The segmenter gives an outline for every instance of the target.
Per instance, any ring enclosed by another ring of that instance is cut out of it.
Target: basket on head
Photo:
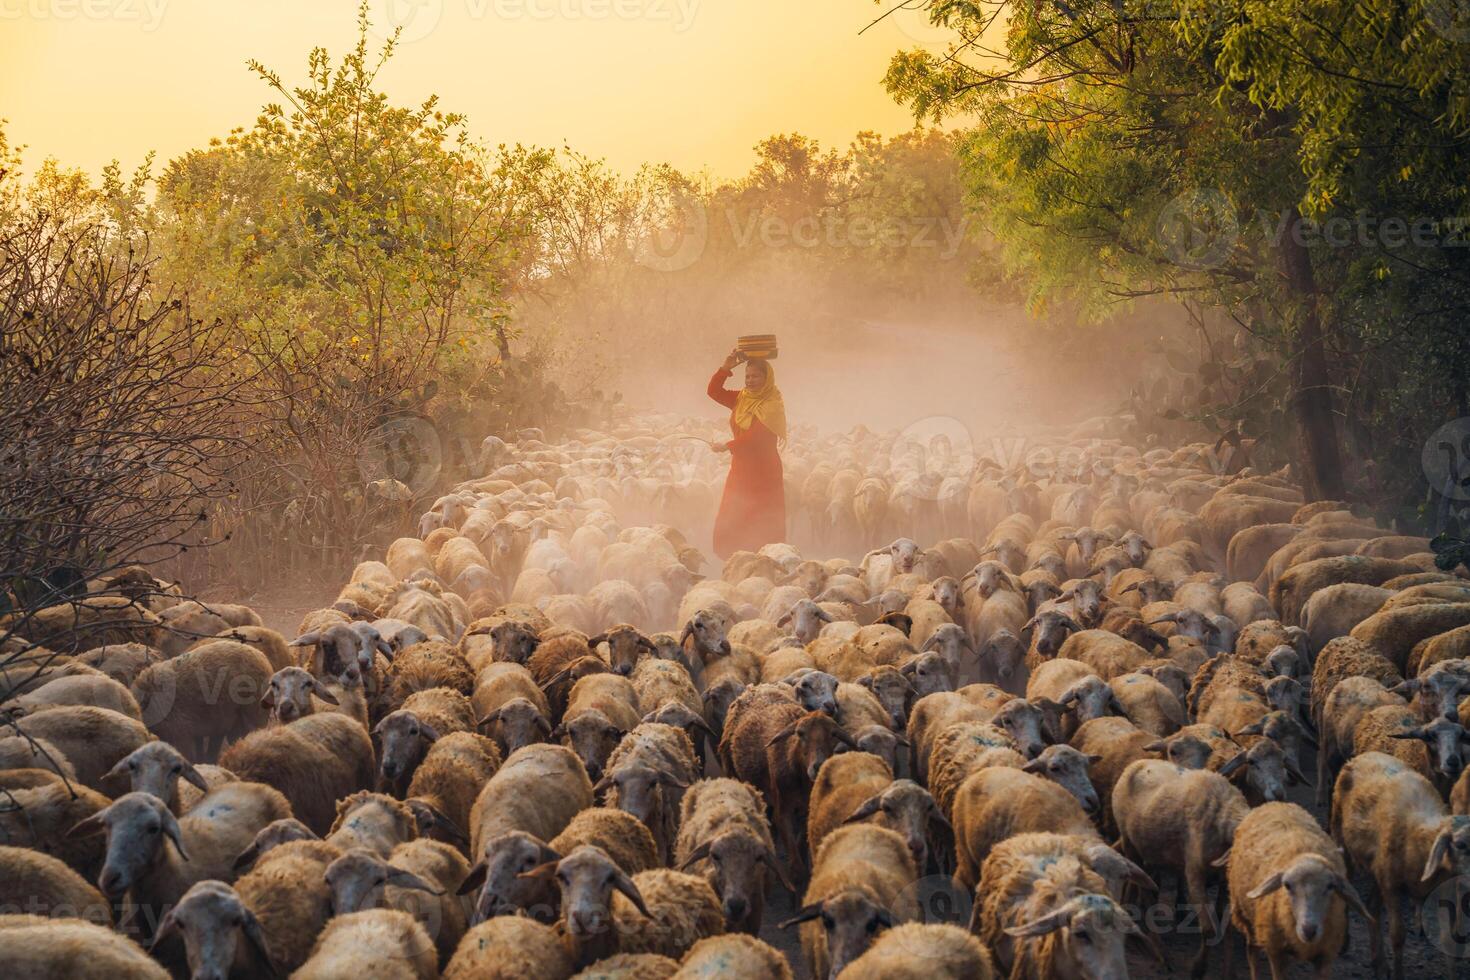
[[[772,360],[778,356],[778,348],[775,334],[761,334],[740,336],[737,341],[737,351],[747,358],[752,359]]]

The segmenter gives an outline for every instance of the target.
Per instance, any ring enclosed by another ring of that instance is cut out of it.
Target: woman
[[[714,525],[714,551],[722,560],[739,550],[755,551],[765,544],[784,541],[786,533],[783,472],[777,445],[783,443],[787,434],[784,403],[769,362],[757,359],[746,360],[744,387],[738,392],[725,389],[724,384],[743,357],[733,350],[710,380],[707,391],[712,399],[731,410],[732,441],[712,444],[716,452],[729,452],[732,457],[721,506]]]

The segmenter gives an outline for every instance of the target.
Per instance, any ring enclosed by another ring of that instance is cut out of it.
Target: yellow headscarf
[[[787,435],[786,416],[782,394],[776,386],[774,368],[768,361],[762,361],[766,371],[765,381],[761,387],[753,391],[745,388],[741,389],[732,417],[735,426],[742,431],[747,430],[756,419],[760,420],[764,426],[773,432],[783,444]]]

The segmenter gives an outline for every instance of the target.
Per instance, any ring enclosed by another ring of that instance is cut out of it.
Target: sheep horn
[[[783,930],[795,925],[818,918],[824,911],[821,903],[804,906],[798,911],[796,915],[778,924],[777,928]]]
[[[634,882],[624,873],[619,872],[613,880],[613,886],[632,902],[644,917],[649,919],[653,918],[642,896]]]
[[[695,863],[708,857],[710,852],[712,841],[707,840],[698,845],[685,859],[679,866],[677,870],[684,872]]]

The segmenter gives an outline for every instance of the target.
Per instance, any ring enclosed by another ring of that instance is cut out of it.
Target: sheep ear
[[[147,949],[150,954],[155,952],[163,941],[177,932],[177,919],[172,908],[161,920]]]
[[[232,865],[232,870],[238,874],[242,873],[254,863],[258,855],[258,845],[253,841],[248,847],[239,853]]]
[[[773,746],[792,736],[796,733],[800,720],[789,725],[770,738],[767,743],[767,747]]]
[[[1235,755],[1217,770],[1219,775],[1227,778],[1239,769],[1247,765],[1249,761],[1247,752],[1243,751]]]
[[[1159,739],[1142,746],[1143,751],[1148,752],[1166,752],[1168,748],[1167,740]]]
[[[83,838],[106,832],[105,817],[111,805],[80,821],[72,826],[65,835],[69,838]]]
[[[711,847],[712,841],[706,840],[697,846],[678,867],[677,870],[684,872],[691,866],[699,861],[708,857]]]
[[[406,870],[391,867],[386,880],[387,884],[406,889],[426,892],[435,895],[444,895],[443,890],[427,881],[418,875]]]
[[[817,618],[822,621],[828,623],[834,622],[833,618],[827,611],[822,609],[819,607],[816,613]]]
[[[1434,841],[1420,880],[1428,881],[1437,873],[1447,854],[1452,841],[1453,833],[1452,829],[1448,827],[1437,835]]]
[[[1278,872],[1271,875],[1259,884],[1245,896],[1253,900],[1258,899],[1279,889],[1283,883],[1283,872]]]
[[[874,689],[874,680],[871,675],[865,675],[858,679],[857,683],[861,686],[871,691]]]
[[[778,628],[783,627],[790,623],[793,615],[788,611],[775,624]]]
[[[1072,920],[1075,909],[1070,903],[1055,911],[1025,924],[1006,928],[1006,934],[1018,938],[1026,938],[1046,935],[1066,927]]]
[[[210,787],[207,781],[192,764],[185,762],[181,771],[182,778],[197,788],[204,792],[208,792]]]
[[[1313,783],[1301,770],[1297,764],[1288,758],[1284,760],[1285,768],[1288,774],[1299,783],[1311,788],[1315,788]]]
[[[587,644],[590,648],[595,650],[598,646],[608,640],[608,635],[605,631],[588,638]]]
[[[430,742],[438,741],[441,737],[440,733],[433,726],[420,722],[419,724],[421,736]]]
[[[517,878],[524,879],[534,879],[545,880],[553,877],[556,871],[559,861],[548,861],[536,866],[528,871],[517,874]]]
[[[456,894],[461,896],[471,894],[479,890],[486,876],[487,868],[485,861],[481,859],[471,869],[467,876],[456,890]]]
[[[1408,730],[1398,732],[1390,733],[1388,737],[1398,740],[1412,740],[1427,741],[1426,734],[1422,727],[1416,727]]]
[[[275,705],[274,689],[268,685],[259,701],[260,707],[267,710],[272,709]]]
[[[293,647],[301,647],[315,645],[320,641],[321,635],[320,631],[312,631],[298,637],[287,645]]]
[[[796,915],[778,924],[777,929],[785,929],[798,924],[815,919],[822,915],[823,908],[821,903],[806,905],[798,911]]]
[[[939,638],[937,632],[929,637],[920,649],[920,653],[932,651],[937,645]]]
[[[477,722],[476,729],[482,729],[499,720],[501,712],[502,711],[498,708],[491,711]]]
[[[104,779],[119,779],[129,775],[129,770],[128,764],[130,756],[120,760],[105,774]]]
[[[1338,876],[1333,883],[1332,888],[1340,894],[1351,908],[1376,930],[1377,926],[1375,918],[1367,909],[1353,885],[1344,877]]]
[[[639,911],[644,917],[649,919],[653,918],[644,900],[635,883],[624,873],[619,872],[615,877],[613,883],[614,888],[625,896]]]
[[[687,640],[693,636],[693,625],[692,620],[685,624],[679,636],[678,642],[681,647]]]
[[[319,699],[331,705],[340,705],[339,699],[323,684],[318,680],[313,677],[312,686],[312,690]]]
[[[171,811],[164,809],[160,811],[162,820],[162,829],[165,834],[172,842],[178,854],[187,862],[192,860],[182,844],[182,835],[180,826]]]
[[[1220,857],[1211,862],[1211,866],[1217,868],[1224,868],[1228,867],[1231,854],[1231,849],[1227,849]]]
[[[254,914],[247,908],[242,908],[243,915],[240,927],[247,940],[254,946],[262,963],[267,965],[270,973],[274,974],[274,967],[269,948],[258,920]]]
[[[552,728],[548,720],[538,712],[533,719],[533,724],[548,738],[552,737]]]
[[[911,744],[907,738],[900,734],[895,734],[894,739],[897,746],[905,748],[910,748]]]
[[[1026,761],[1021,768],[1021,771],[1029,773],[1036,773],[1045,769],[1046,765],[1039,757]]]
[[[857,807],[843,822],[845,824],[856,823],[866,819],[879,811],[882,799],[881,793],[870,797]]]
[[[777,860],[774,853],[769,849],[762,852],[762,861],[772,872],[777,878],[785,889],[793,895],[797,895],[797,888],[791,881],[785,870]]]

